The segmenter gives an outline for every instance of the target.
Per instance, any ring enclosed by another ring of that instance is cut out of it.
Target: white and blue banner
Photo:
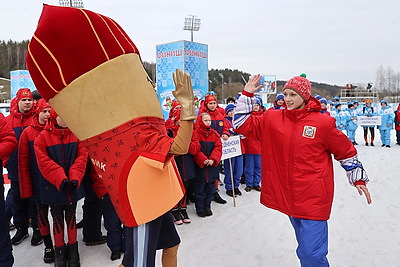
[[[240,141],[241,143],[239,134],[234,136],[230,136],[226,141],[221,138],[222,146],[222,154],[221,161],[227,159],[238,156],[242,155]]]
[[[156,63],[157,69],[157,91],[164,116],[164,118],[168,118],[169,111],[172,105],[173,97],[172,92],[175,88],[173,78],[173,74],[178,68],[190,74],[195,98],[195,106],[197,110],[201,101],[208,91],[208,47],[206,44],[196,43],[188,41],[178,41],[176,42],[161,44],[156,46],[156,55],[157,59]]]
[[[357,119],[357,123],[358,125],[367,126],[376,126],[374,125],[380,126],[382,123],[382,117],[380,116],[358,116]]]
[[[35,86],[28,70],[13,70],[15,71],[10,71],[10,77],[11,83],[10,81],[11,91],[11,99],[15,97],[18,90],[22,88],[28,88],[32,91],[33,91],[37,90]]]

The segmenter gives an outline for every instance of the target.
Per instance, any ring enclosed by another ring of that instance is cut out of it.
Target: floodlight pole
[[[193,42],[193,32],[195,31],[199,31],[200,27],[200,19],[196,18],[197,17],[193,15],[189,15],[189,17],[185,18],[185,21],[183,30],[186,30],[191,31],[191,42]]]
[[[193,42],[193,34],[194,20],[194,16],[192,16],[191,25],[191,42]]]
[[[222,100],[223,102],[221,103],[224,103],[224,77],[222,73],[219,73],[219,75],[221,78],[221,92]]]
[[[84,8],[83,1],[84,0],[59,0],[60,7],[61,6],[66,6],[78,8]]]

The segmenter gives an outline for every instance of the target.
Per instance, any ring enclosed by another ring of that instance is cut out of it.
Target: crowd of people
[[[1,125],[2,167],[7,168],[10,185],[5,202],[3,196],[1,201],[0,258],[0,266],[11,266],[14,262],[11,245],[16,246],[29,237],[29,227],[33,230],[30,242],[33,247],[44,243],[43,262],[48,263],[54,262],[56,266],[75,266],[80,266],[80,261],[78,248],[76,214],[77,202],[85,196],[83,208],[84,219],[79,223],[83,229],[83,241],[89,246],[107,243],[111,251],[110,260],[119,260],[124,249],[123,232],[121,223],[109,198],[102,181],[95,171],[84,146],[45,100],[34,96],[28,88],[22,88],[17,93],[10,106],[10,115],[5,118],[1,115]],[[102,215],[107,235],[103,235],[101,231]],[[2,175],[1,187],[4,192],[4,179]],[[52,218],[52,228],[49,222],[49,210]],[[15,232],[10,240],[11,232]],[[10,145],[15,142],[15,146]]]
[[[196,204],[196,213],[203,218],[204,210],[206,214],[210,214],[209,207],[212,199],[221,204],[227,203],[218,192],[218,178],[217,165],[221,147],[217,137],[227,140],[229,136],[239,135],[241,139],[241,145],[242,155],[220,162],[224,169],[224,178],[223,182],[228,196],[232,197],[243,195],[238,186],[241,181],[246,184],[245,191],[255,190],[260,191],[261,171],[261,150],[260,141],[254,138],[249,138],[237,132],[233,126],[233,113],[235,105],[235,98],[227,97],[225,109],[219,107],[215,93],[207,94],[201,104],[195,126],[191,147],[193,148],[196,143],[200,143],[200,149],[190,149],[188,154],[176,161],[187,192],[185,204],[189,198],[195,202],[203,197],[208,192],[208,200],[205,205]],[[381,109],[374,111],[371,99],[366,99],[365,104],[360,106],[357,100],[347,102],[347,108],[342,110],[339,97],[335,97],[334,102],[319,95],[314,95],[321,105],[319,112],[335,118],[336,128],[345,133],[353,145],[358,145],[355,139],[355,133],[358,127],[357,117],[362,116],[371,117],[380,115],[382,124],[376,126],[381,135],[382,147],[390,147],[390,130],[396,127],[397,135],[396,145],[400,145],[399,135],[400,131],[400,103],[395,113],[385,100],[380,101]],[[173,137],[174,132],[179,126],[179,103],[174,101],[168,118],[165,125]],[[375,125],[360,125],[364,132],[365,146],[374,146],[374,133]],[[189,221],[185,207],[181,205],[172,210],[177,225]],[[266,109],[259,95],[255,95],[255,102],[252,106],[251,115],[260,117]],[[283,92],[278,92],[269,110],[280,110],[286,108]],[[205,185],[195,186],[196,180],[207,181],[208,189]],[[206,164],[210,158],[213,162],[214,171],[210,171],[210,164]],[[195,191],[195,187],[199,190],[200,186],[203,191]],[[372,133],[369,139],[367,133]],[[201,174],[207,170],[206,175]],[[204,133],[205,128],[209,133]],[[211,141],[209,136],[214,136]],[[215,183],[214,188],[210,185]],[[181,215],[177,210],[181,210]],[[213,194],[214,198],[209,194]]]
[[[381,146],[389,148],[391,147],[391,132],[394,128],[396,131],[396,145],[400,145],[399,131],[400,129],[399,119],[398,115],[400,110],[400,103],[395,111],[386,100],[380,100],[380,108],[374,108],[372,99],[367,98],[362,106],[357,100],[349,101],[344,106],[337,97],[335,102],[331,101],[328,102],[326,99],[320,96],[316,95],[316,97],[321,103],[326,105],[325,110],[330,109],[327,113],[336,119],[336,125],[338,129],[346,133],[351,142],[355,145],[359,145],[355,139],[355,133],[360,125],[363,131],[364,142],[365,146],[375,146],[375,128],[379,130],[380,136]],[[361,116],[366,117],[380,117],[380,123],[377,121],[376,125],[371,123],[359,124],[358,121]]]
[[[7,117],[0,115],[0,138],[2,165],[7,168],[10,181],[10,189],[5,200],[1,198],[0,236],[0,266],[12,266],[13,260],[11,244],[16,246],[29,237],[28,228],[32,228],[31,246],[37,246],[44,243],[43,262],[48,263],[55,262],[55,266],[61,266],[68,261],[68,266],[80,266],[77,233],[78,226],[83,228],[83,240],[86,245],[91,246],[107,243],[111,252],[110,260],[119,260],[125,249],[123,226],[112,204],[100,177],[95,172],[87,152],[81,143],[46,101],[42,99],[36,99],[29,89],[24,88],[19,90],[11,103],[11,114]],[[175,224],[179,225],[191,223],[187,210],[188,203],[193,203],[196,214],[200,217],[213,216],[212,203],[227,204],[226,197],[219,192],[220,185],[224,185],[226,196],[234,198],[243,195],[239,188],[240,184],[245,184],[244,192],[263,191],[266,185],[261,185],[263,148],[275,155],[283,152],[273,148],[281,142],[265,145],[263,136],[257,136],[258,121],[271,116],[263,116],[266,110],[260,96],[252,95],[256,87],[247,97],[244,90],[238,99],[231,97],[227,99],[225,108],[219,107],[216,94],[207,94],[200,106],[194,126],[188,153],[174,157],[186,192],[184,196],[169,213]],[[391,144],[390,138],[391,130],[395,127],[398,146],[400,143],[400,103],[395,112],[385,100],[380,101],[380,110],[375,110],[369,98],[362,106],[356,101],[348,102],[345,110],[339,100],[335,103],[318,95],[312,96],[300,94],[305,105],[310,105],[320,113],[334,118],[336,129],[345,132],[352,145],[358,145],[354,135],[358,125],[357,121],[360,116],[380,116],[382,124],[377,126],[381,136],[381,146],[390,148]],[[242,154],[227,160],[221,161],[222,151],[222,141],[236,135],[240,137]],[[180,126],[180,103],[175,99],[165,124],[169,137],[175,137]],[[278,94],[269,110],[292,110],[291,102],[286,100],[292,97],[286,90]],[[363,129],[365,146],[375,146],[375,125],[360,125]],[[350,155],[343,151],[333,151],[343,159],[342,166],[349,172],[359,163],[345,162],[346,156],[356,157],[353,150],[349,147]],[[76,219],[77,202],[84,197],[83,220],[77,224]],[[291,222],[297,233],[302,231],[304,222],[293,216]],[[277,203],[270,203],[271,199],[262,198],[262,203],[285,212]],[[330,209],[327,214],[308,217],[304,219],[326,220]],[[298,235],[299,248],[307,250],[306,245]],[[352,175],[350,182],[357,186],[358,177]],[[101,229],[102,216],[107,234],[103,235]],[[316,134],[312,127],[303,134]],[[250,123],[249,117],[253,126],[242,127],[243,123]],[[48,216],[49,210],[53,222],[51,228]],[[324,257],[325,248],[321,255],[323,262],[328,262]],[[361,185],[368,181],[368,177],[363,177]],[[10,230],[15,232],[10,241],[9,234]],[[4,192],[4,179],[0,185]],[[320,229],[326,229],[326,225],[319,225]],[[268,129],[275,128],[268,123]],[[64,239],[65,227],[67,240]],[[222,172],[225,179],[220,179]],[[303,256],[298,254],[301,260]]]

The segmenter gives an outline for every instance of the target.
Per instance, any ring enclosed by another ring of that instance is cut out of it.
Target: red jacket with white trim
[[[236,118],[241,126],[236,130],[249,138],[261,139],[262,153],[262,180],[261,203],[266,206],[282,212],[292,217],[315,220],[329,220],[334,194],[334,174],[331,154],[333,154],[336,160],[342,160],[350,158],[356,155],[357,151],[347,137],[335,127],[335,119],[320,113],[320,106],[319,101],[312,97],[304,109],[294,110],[275,110],[267,111],[261,116],[246,115]],[[249,110],[251,102],[249,97],[243,95],[241,100],[244,104],[245,109]]]

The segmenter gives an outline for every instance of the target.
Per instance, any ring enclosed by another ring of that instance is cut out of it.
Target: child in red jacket
[[[218,167],[222,154],[222,145],[219,134],[215,130],[211,129],[211,116],[207,113],[201,113],[201,120],[197,121],[199,127],[193,132],[192,140],[188,151],[194,156],[196,175],[194,184],[195,202],[196,211],[199,217],[212,216],[211,205],[211,201],[213,200],[215,191],[215,182],[219,176],[219,167]]]
[[[244,148],[245,153],[244,154],[244,166],[243,170],[245,178],[245,182],[246,186],[244,190],[249,193],[252,190],[261,191],[260,183],[261,181],[261,142],[255,138],[247,137],[242,140]],[[252,109],[251,116],[261,116],[264,111],[260,108],[263,106],[261,100],[256,97],[255,100],[256,101]],[[270,110],[275,110],[271,106]]]
[[[45,250],[43,259],[45,263],[49,263],[54,262],[54,252],[53,243],[50,234],[50,229],[48,215],[49,206],[41,203],[40,194],[40,182],[41,174],[38,167],[35,153],[34,152],[34,139],[44,130],[46,123],[50,116],[51,107],[44,99],[40,99],[37,103],[36,114],[33,118],[32,125],[28,127],[22,132],[19,143],[18,152],[18,164],[20,188],[20,194],[22,199],[28,198],[32,198],[35,202],[38,214],[38,224],[40,233],[32,233],[42,235],[45,247]]]
[[[12,246],[9,234],[9,228],[7,215],[5,209],[4,191],[5,191],[4,185],[3,168],[3,160],[0,160],[0,266],[13,266],[14,260],[12,253]],[[11,127],[7,122],[3,114],[0,112],[0,158],[2,159],[10,155],[17,147],[17,143],[16,136]]]
[[[40,191],[42,204],[49,205],[53,221],[53,230],[55,246],[55,266],[66,266],[68,261],[68,266],[80,266],[80,262],[77,241],[76,214],[76,205],[78,200],[84,197],[84,193],[83,189],[80,185],[85,172],[88,154],[84,146],[79,142],[77,138],[67,127],[60,117],[53,114],[51,118],[47,124],[44,131],[35,139],[34,147],[40,172],[41,172],[44,178],[40,184]],[[66,247],[64,240],[64,220],[66,221],[67,227],[68,242]]]
[[[229,125],[225,121],[225,110],[218,106],[217,99],[214,94],[208,94],[200,107],[198,112],[197,121],[201,121],[201,114],[204,112],[209,114],[211,118],[211,123],[210,127],[213,129],[226,141],[229,137]],[[222,199],[218,192],[218,178],[215,182],[215,186],[216,190],[214,194],[214,201],[220,204],[227,204],[226,200]],[[197,122],[196,124],[195,126],[197,126]]]

